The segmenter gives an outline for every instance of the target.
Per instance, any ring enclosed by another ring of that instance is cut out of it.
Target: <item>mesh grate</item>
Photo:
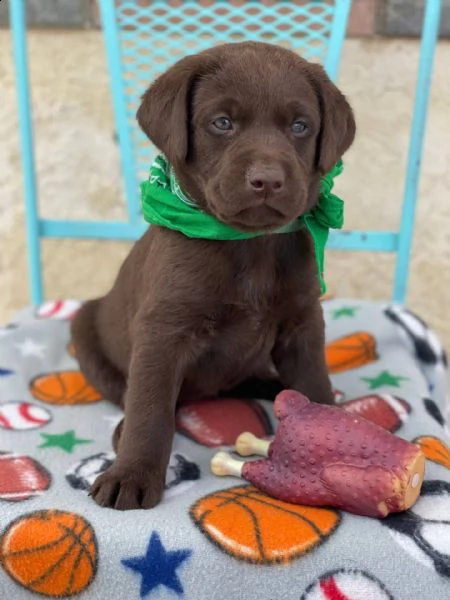
[[[116,0],[116,17],[118,25],[124,94],[138,180],[145,179],[155,151],[136,124],[135,115],[142,94],[151,81],[186,54],[192,54],[219,43],[249,40],[262,41],[278,44],[293,49],[306,58],[324,63],[327,54],[335,9],[335,4],[332,0],[256,1],[181,1]]]

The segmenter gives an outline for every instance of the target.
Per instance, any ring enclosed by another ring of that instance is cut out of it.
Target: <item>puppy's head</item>
[[[352,111],[345,98],[328,78],[320,66],[311,64],[290,51],[280,47],[259,43],[241,43],[220,46],[183,59],[161,76],[145,93],[137,114],[138,122],[151,141],[165,154],[173,166],[185,191],[203,208],[221,221],[243,231],[268,230],[287,224],[312,208],[317,198],[321,175],[329,171],[352,143],[355,133],[355,124]]]

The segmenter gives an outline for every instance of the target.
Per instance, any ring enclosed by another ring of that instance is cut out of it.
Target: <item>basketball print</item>
[[[375,339],[369,332],[361,331],[337,339],[327,344],[325,350],[328,369],[331,374],[336,374],[367,365],[377,360],[376,343]]]
[[[12,502],[19,502],[40,495],[50,487],[51,481],[50,473],[38,462],[29,456],[4,452],[0,454],[0,500]]]
[[[392,596],[381,582],[371,575],[363,571],[355,569],[343,569],[325,574],[308,588],[301,598],[303,600],[394,600]]]
[[[378,425],[391,432],[397,431],[407,420],[411,411],[411,407],[408,402],[398,397],[387,394],[371,394],[347,401],[341,404],[342,408],[348,412],[358,415]]]
[[[239,486],[213,493],[199,500],[191,509],[191,517],[203,534],[220,548],[237,559],[260,564],[285,563],[304,554],[325,541],[340,523],[340,515],[336,510],[290,504],[270,497],[252,486]]]
[[[63,371],[41,375],[32,380],[30,384],[30,391],[34,398],[47,403],[57,405],[64,405],[87,404],[96,402],[102,399],[100,395],[86,380],[83,374],[78,371]]]
[[[444,442],[438,438],[433,436],[421,436],[412,441],[417,444],[422,450],[428,460],[450,469],[450,450]]]
[[[178,409],[176,417],[177,430],[198,443],[210,447],[215,447],[223,445],[233,445],[242,431],[248,431],[259,437],[265,437],[273,432],[269,419],[262,406],[255,401],[244,400],[232,398],[221,398],[212,400],[202,400],[185,403]]]
[[[39,319],[70,320],[72,320],[81,305],[81,302],[76,300],[61,300],[44,303],[36,309],[35,317]]]
[[[29,591],[57,598],[72,596],[85,590],[93,580],[97,571],[98,552],[95,533],[90,523],[78,514],[54,510],[44,510],[30,513],[20,517],[9,525],[0,540],[0,562],[3,568],[10,577]]]
[[[25,402],[11,401],[0,405],[0,427],[4,429],[13,430],[30,430],[39,428],[44,426],[50,422],[52,417],[50,411],[37,405]]]

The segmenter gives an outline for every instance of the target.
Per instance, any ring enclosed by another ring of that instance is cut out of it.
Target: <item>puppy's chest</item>
[[[204,315],[200,335],[197,340],[203,351],[191,375],[194,390],[198,387],[204,394],[213,394],[222,389],[227,389],[250,377],[267,377],[272,363],[271,356],[280,328],[297,313],[298,298],[301,294],[301,287],[296,278],[285,272],[281,273],[266,264],[262,270],[247,272],[241,271],[222,291],[221,297],[216,299],[216,304]]]
[[[209,316],[204,323],[205,327],[202,332],[203,350],[192,375],[196,385],[205,394],[214,394],[221,390],[230,388],[247,378],[266,372],[271,361],[270,356],[275,343],[278,329],[278,324],[273,312],[266,306],[258,305],[257,310],[242,302],[223,305],[220,311]]]
[[[272,319],[279,320],[284,314],[296,310],[296,306],[301,302],[302,294],[302,276],[298,269],[292,268],[278,268],[274,265],[262,263],[255,269],[248,273],[243,273],[236,277],[234,284],[235,299],[234,304],[245,313],[257,316],[261,319]]]
[[[289,277],[285,274],[281,275],[266,268],[260,273],[242,274],[234,280],[231,293],[227,294],[226,300],[215,314],[209,316],[207,320],[209,330],[218,346],[222,342],[226,343],[230,336],[240,339],[244,345],[255,347],[272,343],[277,329],[285,320],[293,317],[298,311],[298,306],[301,301],[301,287],[293,277]]]

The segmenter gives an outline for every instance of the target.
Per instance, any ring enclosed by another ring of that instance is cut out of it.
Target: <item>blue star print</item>
[[[122,564],[132,570],[140,574],[142,578],[140,592],[141,598],[143,598],[161,584],[172,590],[180,596],[183,595],[183,588],[175,570],[192,554],[192,550],[186,549],[171,551],[166,551],[162,544],[158,533],[153,532],[148,545],[147,550],[145,555],[121,560]]]
[[[0,366],[0,377],[5,377],[13,374],[15,372],[9,369],[1,368]]]

